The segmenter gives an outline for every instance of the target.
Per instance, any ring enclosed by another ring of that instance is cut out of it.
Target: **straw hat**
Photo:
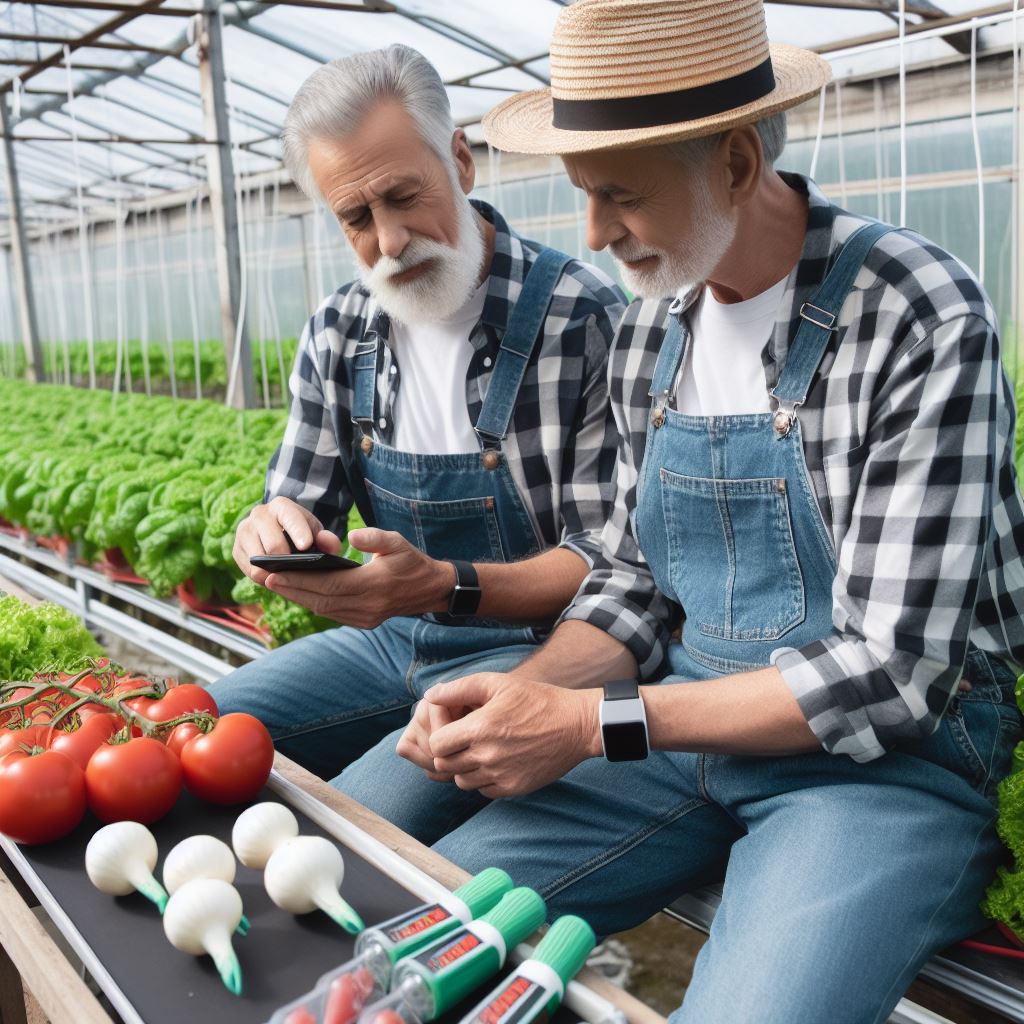
[[[522,153],[557,155],[653,145],[713,134],[769,116],[816,95],[832,76],[828,62],[810,51],[782,44],[769,44],[762,0],[578,0],[559,14],[550,46],[551,88],[526,92],[505,100],[483,119],[484,136],[495,148]]]

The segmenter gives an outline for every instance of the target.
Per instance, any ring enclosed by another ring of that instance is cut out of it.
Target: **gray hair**
[[[437,71],[417,50],[396,44],[383,49],[355,54],[326,64],[310,75],[297,92],[286,116],[282,136],[284,163],[294,182],[314,203],[322,199],[308,165],[308,146],[311,141],[341,138],[355,131],[375,103],[383,99],[398,99],[413,120],[423,141],[435,151],[447,168],[453,165],[451,142],[455,128],[445,87]]]
[[[769,167],[773,167],[785,148],[787,137],[787,113],[783,110],[754,123],[761,141],[766,163]],[[712,153],[725,133],[719,133],[709,136],[668,144],[667,148],[673,156],[692,170],[698,169],[705,166]]]

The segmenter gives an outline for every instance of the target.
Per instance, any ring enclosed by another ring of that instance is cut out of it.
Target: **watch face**
[[[648,756],[648,740],[646,726],[641,720],[623,723],[606,723],[602,726],[606,759],[612,762],[642,760]]]

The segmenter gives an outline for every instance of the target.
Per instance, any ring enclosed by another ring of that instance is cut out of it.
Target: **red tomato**
[[[183,684],[169,689],[165,695],[151,707],[147,715],[155,721],[162,722],[190,713],[206,712],[216,716],[220,712],[213,697],[200,686],[193,684]]]
[[[91,809],[104,822],[131,820],[146,824],[154,822],[170,811],[180,795],[182,775],[178,759],[159,741],[149,738],[135,738],[125,743],[103,745],[91,756],[85,773],[88,802]]]
[[[273,743],[266,727],[257,719],[245,713],[233,713],[220,718],[210,732],[195,737],[183,747],[180,758],[186,787],[197,796],[214,804],[233,804],[253,799],[268,781],[274,757]]]
[[[48,747],[56,731],[49,724],[41,723],[14,730],[3,730],[0,734],[0,760],[13,751],[19,751],[24,747]]]
[[[124,725],[124,721],[117,715],[110,713],[91,716],[77,729],[71,732],[55,731],[50,748],[61,752],[76,762],[84,771],[93,753]]]
[[[49,750],[32,755],[17,750],[0,762],[0,831],[22,844],[39,844],[59,839],[71,832],[82,821],[86,806],[86,791],[84,775],[80,767],[63,754]]]
[[[197,725],[193,723],[183,723],[172,730],[166,740],[166,747],[179,757],[185,745],[197,736],[201,735],[201,731]]]

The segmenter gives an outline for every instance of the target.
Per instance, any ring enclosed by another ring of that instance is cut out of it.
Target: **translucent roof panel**
[[[448,85],[454,116],[475,143],[482,141],[478,120],[505,96],[545,84],[549,76],[548,45],[554,25],[567,0],[517,0],[513,4],[486,0],[367,0],[365,10],[352,9],[359,0],[348,0],[334,10],[323,0],[282,0],[276,3],[239,0],[222,5],[224,52],[237,175],[243,176],[280,168],[279,135],[288,105],[300,85],[323,61],[397,42],[417,48],[432,62]],[[105,176],[115,183],[113,195],[132,188],[140,199],[178,188],[192,189],[205,178],[205,147],[173,143],[175,139],[204,137],[197,50],[189,25],[202,0],[163,0],[166,16],[40,3],[0,2],[0,34],[82,40],[71,47],[72,82],[79,133],[83,140],[108,134],[158,141],[142,145],[81,142],[78,154],[91,200],[112,194],[99,186]],[[839,79],[892,74],[899,65],[900,47],[883,39],[898,32],[891,2],[771,0],[766,5],[770,37],[825,53]],[[22,90],[14,135],[57,138],[70,131],[62,46],[49,41],[0,40],[0,59],[23,63],[0,65],[0,83],[10,83],[19,71],[31,93]],[[992,9],[989,0],[906,0],[908,36],[903,54],[908,68],[965,57],[950,44],[964,41],[935,38],[926,31],[933,19]],[[24,155],[27,210],[30,182],[35,197],[67,195],[73,147],[69,142],[18,141],[16,155]],[[1004,23],[979,29],[979,52],[1010,45],[1012,25]],[[107,30],[86,45],[81,36],[104,26]],[[34,62],[55,56],[54,65],[40,70]],[[121,49],[94,45],[99,41],[119,47],[137,45],[145,49]],[[1018,33],[1024,38],[1024,15]]]

